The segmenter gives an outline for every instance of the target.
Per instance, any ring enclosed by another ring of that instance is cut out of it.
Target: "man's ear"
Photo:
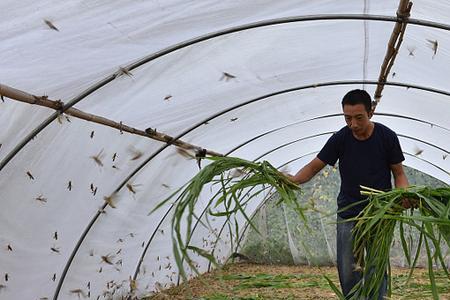
[[[374,111],[370,111],[369,113],[368,111],[368,118],[371,119],[374,113],[372,112]]]

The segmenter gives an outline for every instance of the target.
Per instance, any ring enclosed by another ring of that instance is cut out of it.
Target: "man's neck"
[[[367,140],[372,134],[374,130],[374,124],[371,120],[370,123],[370,125],[368,126],[366,131],[358,135],[353,132],[353,136],[358,140]]]

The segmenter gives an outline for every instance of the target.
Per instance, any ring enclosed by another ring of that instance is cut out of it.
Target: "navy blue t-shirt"
[[[347,125],[331,136],[317,156],[322,161],[327,164],[334,166],[338,160],[341,179],[341,186],[337,201],[338,206],[338,210],[342,209],[351,204],[366,198],[360,194],[360,185],[369,187],[380,190],[389,190],[392,188],[391,181],[391,172],[390,165],[402,162],[404,158],[397,135],[389,128],[379,123],[374,123],[374,129],[372,135],[367,139],[362,141],[355,138]],[[341,218],[350,218],[358,215],[368,202],[364,202],[338,213]]]

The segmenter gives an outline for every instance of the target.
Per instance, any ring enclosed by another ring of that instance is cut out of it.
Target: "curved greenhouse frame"
[[[196,152],[240,157],[253,161],[268,160],[275,166],[297,170],[313,158],[332,134],[344,125],[340,100],[349,89],[366,89],[377,102],[374,120],[387,125],[398,134],[406,159],[404,164],[450,184],[450,120],[450,92],[448,81],[450,64],[450,4],[440,1],[416,0],[406,15],[400,12],[408,2],[376,1],[270,1],[127,1],[112,3],[104,1],[5,0],[0,5],[0,95],[0,206],[0,269],[9,279],[1,284],[0,299],[70,299],[88,286],[92,298],[109,292],[112,299],[130,291],[130,281],[136,281],[139,297],[156,290],[156,283],[166,285],[179,282],[170,233],[173,203],[168,203],[155,213],[148,213],[159,203],[177,190],[198,172]],[[229,257],[232,232],[224,225],[225,217],[206,218],[206,209],[211,190],[203,193],[194,212],[200,217],[193,227],[190,244],[209,250],[222,262]],[[256,214],[268,195],[262,195],[245,207],[247,215]],[[198,258],[199,271],[210,270],[209,260]],[[243,230],[246,226],[246,218],[236,220]],[[212,231],[200,224],[210,222]]]

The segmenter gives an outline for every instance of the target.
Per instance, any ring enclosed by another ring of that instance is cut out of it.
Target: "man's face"
[[[373,113],[368,113],[365,108],[364,104],[348,105],[347,104],[343,106],[343,111],[345,119],[347,125],[355,134],[360,135],[365,133],[370,127],[370,119]]]

